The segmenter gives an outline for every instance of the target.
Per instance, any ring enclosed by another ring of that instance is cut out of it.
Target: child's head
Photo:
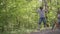
[[[41,11],[43,8],[44,7],[40,7]]]

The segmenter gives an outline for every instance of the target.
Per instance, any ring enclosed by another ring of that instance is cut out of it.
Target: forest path
[[[31,34],[60,34],[60,29],[56,29],[53,31],[50,29],[45,29],[41,30],[42,31],[38,30],[30,33]]]

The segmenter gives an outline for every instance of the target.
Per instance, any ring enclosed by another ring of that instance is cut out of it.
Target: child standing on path
[[[39,13],[40,18],[39,19],[38,28],[39,30],[41,26],[40,26],[43,21],[44,27],[46,27],[47,26],[46,21],[45,12],[47,11],[43,10],[43,7],[38,7],[40,8],[36,11]]]

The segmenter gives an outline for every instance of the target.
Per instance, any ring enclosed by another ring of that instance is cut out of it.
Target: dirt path
[[[60,34],[60,30],[58,29],[57,29],[54,31],[53,31],[50,29],[46,29],[44,30],[33,32],[29,33],[32,34]]]

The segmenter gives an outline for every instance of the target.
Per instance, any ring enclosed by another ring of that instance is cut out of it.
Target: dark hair
[[[40,9],[43,9],[43,7],[40,7]]]

